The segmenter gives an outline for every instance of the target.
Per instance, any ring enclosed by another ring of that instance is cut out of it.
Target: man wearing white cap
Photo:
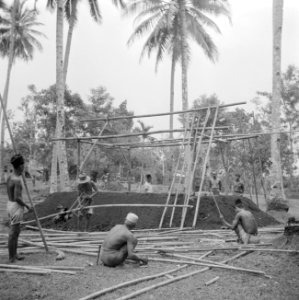
[[[138,216],[133,213],[128,213],[125,220],[124,224],[114,226],[108,233],[105,239],[101,248],[100,257],[101,260],[105,266],[115,267],[123,263],[127,259],[133,260],[140,263],[141,265],[149,263],[148,262],[147,258],[140,258],[133,252],[138,242],[136,238],[131,231],[135,227],[138,220]]]

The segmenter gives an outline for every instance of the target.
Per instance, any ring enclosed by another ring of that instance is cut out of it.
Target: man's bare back
[[[114,250],[119,251],[123,246],[128,244],[127,243],[128,241],[132,242],[137,239],[133,236],[133,234],[128,229],[125,225],[116,225],[109,231],[104,241],[103,246],[102,244],[103,249],[112,251]]]
[[[258,233],[258,229],[256,221],[254,217],[251,212],[244,209],[243,209],[237,213],[233,222],[233,225],[235,225],[233,229],[239,224],[243,227],[244,231],[249,234],[255,235]]]

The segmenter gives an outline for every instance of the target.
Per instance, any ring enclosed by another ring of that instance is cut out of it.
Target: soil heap
[[[133,212],[139,216],[139,220],[137,225],[137,229],[141,229],[158,228],[163,210],[162,207],[113,207],[109,208],[95,208],[94,213],[90,225],[90,231],[108,230],[116,224],[122,223],[125,217],[128,212]],[[131,193],[103,192],[97,194],[93,199],[92,205],[109,204],[165,204],[167,198],[167,194],[157,194]],[[200,201],[199,211],[196,228],[203,229],[220,229],[223,224],[220,220],[217,209],[211,196],[203,196]],[[36,209],[39,217],[46,216],[57,212],[56,207],[60,204],[67,208],[69,208],[77,198],[77,192],[65,192],[61,193],[53,193],[43,202],[36,205]],[[248,198],[242,197],[242,201],[245,207],[253,213],[257,222],[259,227],[270,225],[279,224],[274,218],[262,211]],[[237,196],[217,196],[217,201],[220,209],[225,218],[228,222],[232,222],[235,215],[234,204]],[[43,227],[64,230],[77,230],[77,218],[74,217],[66,222],[55,224],[52,218],[40,221]],[[185,224],[188,227],[192,226],[193,218],[195,211],[195,206],[192,208],[188,208]],[[173,227],[180,227],[182,208],[176,208],[173,221]],[[169,222],[171,214],[172,208],[168,208],[164,221],[163,227],[169,227]],[[32,212],[24,215],[24,220],[30,220],[34,219]],[[184,200],[184,194],[178,196],[178,204],[182,204]],[[171,196],[170,203],[173,203],[175,195]]]

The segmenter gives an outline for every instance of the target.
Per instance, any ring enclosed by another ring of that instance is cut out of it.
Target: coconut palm
[[[72,32],[77,16],[77,4],[78,0],[47,0],[47,6],[51,8],[57,6],[56,13],[57,11],[56,28],[56,83],[57,105],[56,137],[60,138],[64,136],[64,125],[65,121],[64,112],[64,97],[65,83],[68,65],[68,60],[71,44]],[[53,148],[51,168],[50,193],[57,191],[57,162],[59,166],[60,182],[61,191],[63,189],[68,189],[69,185],[69,179],[67,161],[65,142],[59,141],[54,144]],[[64,65],[63,54],[63,22],[64,12],[72,22],[71,27],[71,31],[68,38],[69,44],[66,49],[66,62]],[[96,0],[89,0],[91,14],[100,20],[100,14]],[[124,6],[124,0],[111,0],[116,5]]]
[[[175,65],[179,59],[181,59],[182,75],[182,107],[184,111],[188,108],[187,73],[188,63],[190,59],[190,46],[187,39],[192,38],[201,47],[209,59],[215,62],[218,55],[217,48],[209,34],[207,33],[206,28],[210,28],[219,33],[221,32],[215,23],[206,13],[216,15],[214,16],[222,15],[229,16],[229,11],[227,6],[221,1],[211,1],[199,0],[187,1],[175,0],[171,1],[153,0],[135,0],[127,6],[127,13],[131,14],[138,13],[136,20],[140,22],[129,39],[129,44],[135,41],[136,38],[142,36],[146,33],[151,30],[150,34],[143,47],[141,54],[141,59],[146,52],[150,56],[153,51],[156,50],[156,66],[163,59],[165,52],[171,55],[172,59],[171,70],[170,107],[170,111],[173,111]],[[173,117],[170,115],[170,129],[173,129]]]
[[[12,67],[17,58],[27,61],[32,60],[35,49],[41,50],[42,46],[38,38],[46,36],[35,28],[44,24],[38,22],[36,13],[26,8],[26,0],[24,1],[15,0],[12,6],[4,9],[4,13],[0,23],[0,55],[4,57],[8,57],[8,63],[5,87],[3,94],[3,103],[6,110],[8,97],[10,79]],[[2,153],[4,145],[4,141],[5,125],[3,115],[1,113],[1,124],[0,167],[1,171],[3,167],[3,157]]]
[[[273,48],[272,93],[272,104],[271,120],[273,133],[271,136],[271,159],[272,163],[270,172],[271,188],[270,198],[268,202],[268,208],[279,209],[287,207],[283,186],[280,151],[279,141],[280,139],[280,106],[282,93],[281,76],[281,41],[282,35],[283,13],[283,0],[273,0]]]

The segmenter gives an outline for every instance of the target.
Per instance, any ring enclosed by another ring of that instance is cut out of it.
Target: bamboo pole
[[[42,270],[31,270],[33,269],[29,270],[30,269],[26,270],[14,269],[0,268],[0,273],[22,273],[34,275],[47,275],[51,273],[50,271]]]
[[[197,200],[196,207],[194,215],[193,224],[193,228],[195,228],[197,221],[198,214],[199,210],[200,199],[204,181],[205,180],[206,168],[210,150],[212,143],[213,136],[214,132],[212,129],[209,141],[208,147],[205,158],[203,163],[202,170],[202,176],[200,184],[200,188],[199,188]],[[213,122],[213,127],[215,127],[219,109],[219,106],[217,106],[215,110],[215,114]]]
[[[117,289],[125,287],[138,283],[145,281],[151,280],[157,278],[176,272],[183,269],[187,267],[187,265],[183,265],[174,269],[172,269],[168,271],[152,275],[143,277],[138,279],[133,280],[118,284],[114,286],[107,288],[104,289],[81,298],[78,300],[88,300],[93,299],[108,293],[116,290]]]
[[[153,289],[155,289],[161,286],[163,286],[172,283],[176,281],[190,277],[206,271],[210,270],[210,267],[205,267],[205,268],[195,271],[189,273],[184,275],[175,277],[172,279],[167,280],[150,286],[137,291],[117,299],[115,300],[125,300],[133,298],[142,294]],[[232,260],[237,258],[238,257],[233,257]],[[226,263],[227,260],[224,260],[223,263]]]
[[[155,261],[169,263],[177,263],[194,265],[210,267],[213,268],[217,268],[229,270],[238,271],[255,274],[256,275],[265,275],[265,272],[258,270],[247,269],[238,267],[229,266],[217,264],[213,264],[197,262],[192,262],[184,260],[165,259],[157,258],[149,258],[150,261]]]
[[[154,207],[158,208],[163,207],[181,207],[179,208],[187,207],[191,208],[193,206],[189,205],[174,205],[154,204],[101,204],[103,205],[97,205],[87,206],[84,208],[100,208],[119,207]],[[53,213],[55,214],[50,214],[50,215],[39,218],[38,220],[44,220],[49,218],[54,217],[60,214],[62,213],[59,213]],[[36,220],[32,220],[28,221],[22,222],[20,223],[24,225],[26,224],[30,224],[36,222]],[[68,213],[80,210],[82,208],[76,208],[74,209],[68,210],[64,212],[63,213]]]
[[[253,157],[253,151],[251,143],[249,139],[247,140],[248,142],[250,153],[251,158],[252,162],[251,164],[252,166],[252,171],[253,175],[254,183],[256,198],[257,207],[259,207],[259,202],[258,195],[257,184],[256,180],[255,167]]]
[[[80,170],[80,164],[81,164],[80,160],[81,154],[81,150],[80,139],[78,139],[77,142],[77,179],[79,178]]]
[[[217,276],[216,277],[206,282],[205,283],[206,286],[208,286],[216,282],[216,281],[221,277]]]
[[[43,233],[40,223],[38,219],[38,216],[31,197],[27,184],[24,173],[22,173],[22,178],[23,182],[26,192],[27,196],[34,213],[35,220],[39,229],[41,237],[43,241],[44,247],[46,252],[48,252],[48,248]],[[12,132],[7,115],[7,113],[4,105],[3,100],[0,93],[0,99],[2,110],[2,111],[9,133],[13,148],[15,154],[17,154],[17,150],[16,146]]]
[[[177,114],[183,114],[192,112],[196,112],[204,110],[209,108],[216,108],[216,106],[210,106],[206,107],[203,107],[195,109],[179,111],[163,113],[149,114],[144,115],[126,116],[111,117],[107,116],[106,118],[102,118],[86,119],[81,120],[80,122],[85,122],[104,121],[108,121],[125,119],[142,118],[160,116],[165,116]],[[238,102],[234,103],[226,104],[223,105],[219,105],[220,108],[228,107],[246,104],[246,102]]]
[[[38,266],[16,265],[0,264],[0,268],[3,269],[7,269],[14,270],[18,269],[19,270],[40,270],[45,271],[51,273],[59,273],[71,275],[75,275],[76,273],[76,272],[63,269],[58,270],[53,267],[51,268],[47,268],[42,266]]]
[[[80,166],[79,172],[81,172],[85,164],[92,152],[94,148],[97,144],[98,142],[98,138],[91,147],[89,151],[83,160]],[[102,137],[101,136],[106,128],[108,124],[108,122],[107,120],[103,127],[98,137]]]

